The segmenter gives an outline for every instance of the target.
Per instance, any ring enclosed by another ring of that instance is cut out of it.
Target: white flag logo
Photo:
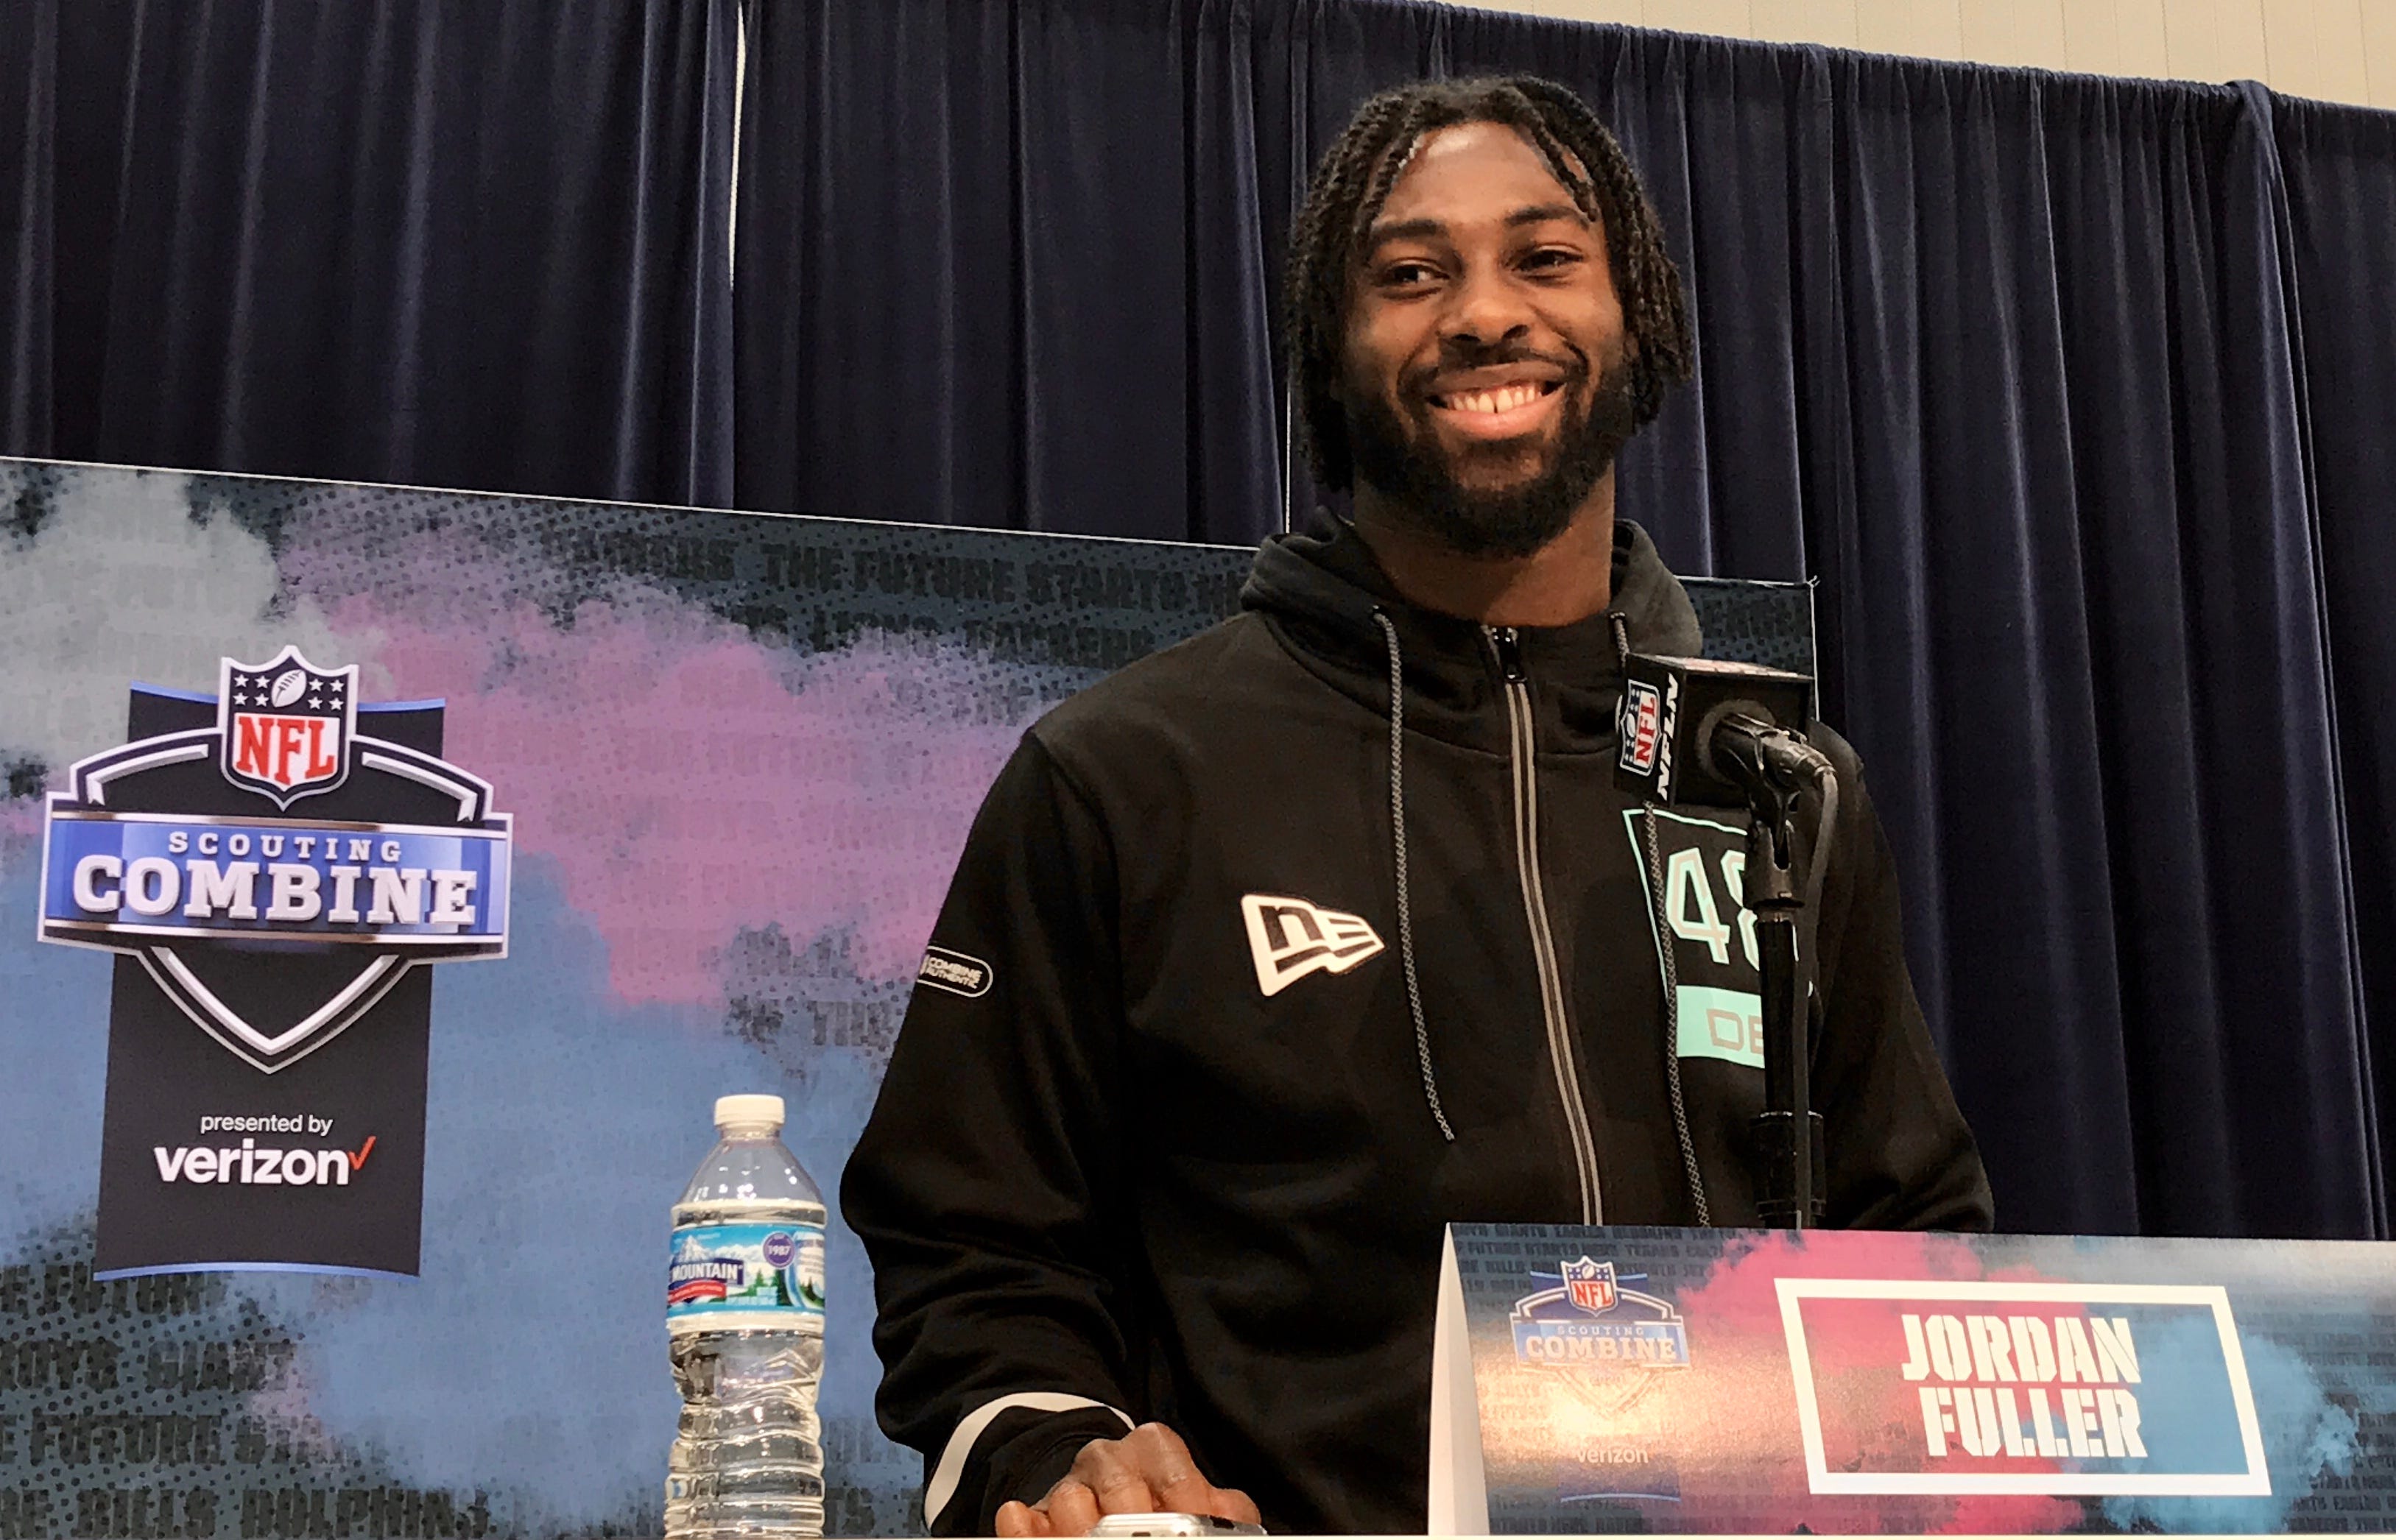
[[[1327,909],[1301,898],[1249,893],[1242,897],[1242,909],[1259,989],[1270,998],[1299,978],[1315,972],[1346,973],[1383,950],[1385,946],[1369,923],[1357,915]]]

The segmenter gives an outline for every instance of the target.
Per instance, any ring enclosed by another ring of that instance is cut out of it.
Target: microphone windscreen
[[[1617,768],[1617,784],[1644,802],[1744,808],[1748,800],[1742,789],[1715,770],[1708,744],[1713,730],[1725,717],[1742,712],[1801,734],[1810,728],[1813,682],[1807,675],[1758,666],[1705,659],[1633,654],[1627,662]]]

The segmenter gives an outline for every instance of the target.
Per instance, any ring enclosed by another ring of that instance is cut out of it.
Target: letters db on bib
[[[133,685],[126,745],[77,762],[48,798],[39,917],[42,940],[115,951],[95,1262],[102,1276],[231,1268],[415,1273],[419,1266],[431,962],[506,955],[512,829],[483,779],[442,759],[443,703],[360,704],[355,666],[324,669],[287,647],[262,664],[222,658],[214,697]]]

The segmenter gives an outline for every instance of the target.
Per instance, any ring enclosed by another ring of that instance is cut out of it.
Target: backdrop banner
[[[2396,1251],[2389,1243],[1452,1225],[1444,1260],[1433,1387],[1431,1533],[1936,1533],[2387,1532],[2396,1527]]]
[[[1233,611],[1250,551],[0,460],[0,1537],[654,1534],[677,1403],[667,1366],[661,1249],[671,1205],[710,1144],[712,1098],[745,1090],[785,1095],[789,1142],[835,1203],[827,1233],[826,1439],[833,1532],[896,1534],[912,1527],[922,1462],[875,1430],[871,1276],[835,1201],[974,810],[1026,724],[1074,690]],[[1717,655],[1810,667],[1810,590],[1704,581],[1692,593]]]

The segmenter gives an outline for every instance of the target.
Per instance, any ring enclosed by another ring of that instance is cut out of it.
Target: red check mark
[[[348,1152],[348,1158],[353,1172],[363,1167],[376,1143],[376,1136],[370,1135],[361,1148],[353,1152]]]

